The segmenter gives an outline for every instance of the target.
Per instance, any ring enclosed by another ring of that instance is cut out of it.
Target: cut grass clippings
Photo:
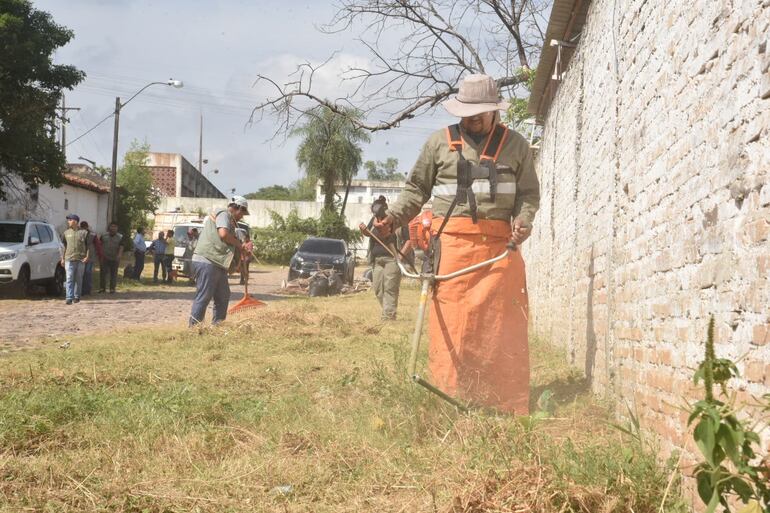
[[[141,513],[278,511],[291,512],[523,512],[648,513],[687,511],[676,492],[660,505],[672,468],[654,459],[653,449],[609,426],[607,409],[588,395],[584,380],[565,364],[564,354],[538,341],[532,342],[533,398],[553,396],[542,407],[552,412],[521,418],[477,412],[465,416],[408,381],[405,366],[418,291],[404,287],[398,322],[379,324],[379,307],[371,295],[289,300],[233,317],[220,327],[186,331],[155,329],[73,339],[70,348],[15,353],[0,359],[0,512],[100,511]]]

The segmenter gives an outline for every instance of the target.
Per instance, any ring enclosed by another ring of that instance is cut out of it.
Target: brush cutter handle
[[[511,252],[511,249],[506,249],[503,253],[493,258],[473,265],[446,275],[435,275],[434,278],[437,281],[442,281],[451,279],[472,272],[476,270],[493,264],[508,257]],[[417,279],[421,278],[421,274],[412,273],[407,270],[399,260],[397,262],[402,274],[407,277]]]
[[[446,275],[436,275],[435,280],[439,281],[451,279],[472,272],[476,270],[493,264],[508,257],[510,250],[506,249],[503,253],[493,258],[473,265]]]

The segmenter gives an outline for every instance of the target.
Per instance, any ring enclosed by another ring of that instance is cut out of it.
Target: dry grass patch
[[[91,511],[144,513],[276,511],[297,512],[377,511],[432,512],[529,511],[549,513],[572,511],[657,513],[669,469],[655,460],[647,448],[606,425],[607,410],[587,396],[580,377],[566,367],[562,353],[533,340],[535,405],[542,390],[553,390],[554,419],[514,418],[479,412],[463,415],[409,382],[404,372],[418,291],[405,289],[398,322],[380,324],[378,304],[370,295],[317,299],[292,299],[234,317],[221,327],[192,330],[153,330],[73,339],[71,347],[13,354],[0,361],[0,511]],[[670,499],[663,511],[686,511],[676,499]]]

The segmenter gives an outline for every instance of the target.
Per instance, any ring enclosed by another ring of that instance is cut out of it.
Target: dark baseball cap
[[[67,220],[74,220],[78,222],[80,221],[80,219],[78,215],[74,214],[68,214],[66,217]]]

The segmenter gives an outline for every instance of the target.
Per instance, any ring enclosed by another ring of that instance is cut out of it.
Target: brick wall
[[[587,372],[596,391],[618,399],[621,414],[627,402],[641,413],[645,428],[661,433],[665,450],[682,445],[686,429],[684,416],[676,407],[690,390],[691,370],[700,362],[709,314],[716,317],[717,354],[740,360],[741,379],[734,384],[743,398],[770,390],[770,99],[770,0],[700,0],[696,2],[653,0],[594,0],[576,52],[563,76],[549,110],[537,165],[541,182],[542,204],[532,237],[526,246],[533,332],[565,346],[572,362]]]

